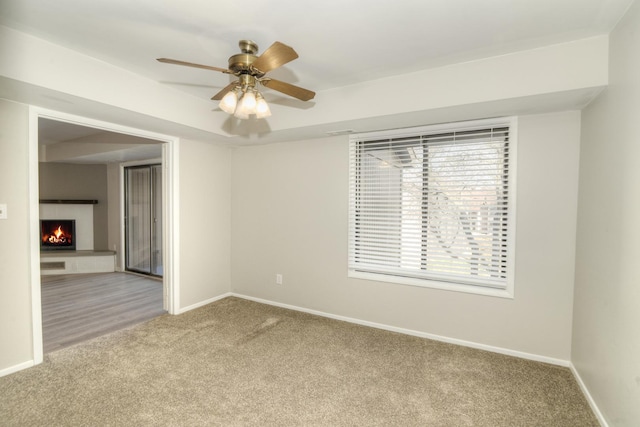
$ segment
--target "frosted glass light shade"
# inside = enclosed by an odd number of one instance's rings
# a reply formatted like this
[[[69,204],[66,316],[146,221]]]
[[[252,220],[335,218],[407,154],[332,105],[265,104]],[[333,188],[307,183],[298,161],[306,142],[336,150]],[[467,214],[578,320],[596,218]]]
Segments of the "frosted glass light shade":
[[[236,109],[238,99],[235,91],[230,91],[223,97],[218,106],[225,112],[229,114],[233,114]]]
[[[255,114],[256,100],[254,92],[245,92],[240,100],[235,112],[234,116],[240,119],[248,119],[250,114]]]
[[[259,97],[256,104],[256,117],[260,119],[261,118],[265,118],[271,116],[271,112],[269,107],[265,99],[261,96],[259,96]]]
[[[255,114],[256,102],[256,98],[253,92],[249,91],[244,94],[240,101],[239,109],[241,109],[243,113],[248,115],[251,114]]]

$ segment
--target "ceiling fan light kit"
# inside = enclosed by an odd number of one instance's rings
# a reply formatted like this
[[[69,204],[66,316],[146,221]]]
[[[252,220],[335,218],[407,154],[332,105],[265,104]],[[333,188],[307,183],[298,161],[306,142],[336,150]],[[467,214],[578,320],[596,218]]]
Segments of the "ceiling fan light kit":
[[[228,69],[198,64],[165,58],[157,58],[159,62],[167,63],[211,70],[233,75],[237,77],[236,81],[232,82],[210,99],[220,101],[219,106],[221,110],[239,119],[247,119],[253,115],[259,119],[271,116],[270,108],[263,96],[256,88],[257,83],[303,101],[307,101],[315,98],[315,92],[281,81],[265,77],[266,73],[287,63],[299,57],[294,49],[280,42],[274,42],[261,56],[256,56],[259,46],[251,40],[240,40],[239,46],[242,53],[231,56],[228,61]]]

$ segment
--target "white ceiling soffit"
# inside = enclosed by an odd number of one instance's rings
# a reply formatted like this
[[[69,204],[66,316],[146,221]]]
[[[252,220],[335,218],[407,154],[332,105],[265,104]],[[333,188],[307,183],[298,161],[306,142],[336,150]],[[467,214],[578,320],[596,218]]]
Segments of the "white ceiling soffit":
[[[39,146],[39,161],[44,162],[54,162],[92,164],[99,164],[116,163],[157,159],[162,158],[162,150],[160,141],[143,138],[125,134],[98,129],[60,121],[40,118],[38,124]]]
[[[69,145],[64,143],[41,147],[40,162],[76,163],[74,164],[97,164],[120,163],[155,160],[160,161],[162,154],[160,145],[121,145],[117,147],[111,146],[110,147],[89,145],[85,144],[79,145]]]
[[[2,0],[0,4],[0,24],[97,60],[97,64],[73,60],[65,55],[38,59],[29,57],[30,49],[12,50],[12,43],[0,41],[6,53],[0,62],[0,95],[80,115],[75,102],[85,98],[83,109],[103,120],[125,118],[124,112],[136,112],[134,126],[160,128],[159,121],[174,123],[163,130],[201,138],[204,134],[217,141],[239,136],[241,143],[267,142],[283,138],[312,137],[319,133],[355,127],[358,132],[388,119],[419,115],[454,108],[455,102],[440,102],[445,92],[458,100],[460,109],[467,109],[469,103],[494,103],[500,98],[487,96],[467,99],[460,95],[475,66],[463,65],[488,58],[511,57],[504,72],[515,72],[532,60],[531,78],[520,82],[520,86],[536,85],[545,68],[530,55],[508,56],[515,53],[608,34],[634,0],[539,0],[533,1],[493,0],[488,2],[437,0],[432,1],[406,0],[372,2],[368,0],[309,2],[292,1],[158,1]],[[268,74],[272,77],[318,92],[317,98],[307,104],[265,88],[263,92],[273,111],[272,118],[241,123],[229,119],[209,98],[229,83],[229,76],[216,72],[158,63],[155,58],[166,57],[226,68],[228,56],[238,53],[238,39],[255,39],[263,52],[274,40],[294,46],[300,58]],[[537,98],[542,110],[546,94],[555,108],[577,107],[607,82],[605,77],[591,73],[592,80],[564,86],[553,81],[530,91],[516,90],[517,79],[512,79],[513,93],[498,94],[505,100]],[[568,44],[572,48],[545,50],[549,74],[571,65],[572,59],[561,55],[577,55],[581,66],[593,66],[583,50],[593,48],[589,43],[581,46]],[[91,66],[111,66],[105,73],[111,80],[102,79],[104,93],[97,93]],[[480,72],[497,71],[500,60],[496,59]],[[567,92],[567,102],[559,104],[556,94]],[[488,87],[504,80],[504,76],[494,76]],[[549,58],[567,62],[553,67]],[[191,97],[193,102],[173,94]],[[532,109],[524,104],[517,109]]]

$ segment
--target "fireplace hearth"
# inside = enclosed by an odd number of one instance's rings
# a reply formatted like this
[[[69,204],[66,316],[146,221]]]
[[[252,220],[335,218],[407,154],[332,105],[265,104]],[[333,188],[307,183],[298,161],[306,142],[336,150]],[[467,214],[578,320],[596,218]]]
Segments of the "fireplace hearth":
[[[76,250],[75,220],[71,219],[48,219],[46,220],[40,220],[41,238],[41,250],[45,251],[60,250]]]

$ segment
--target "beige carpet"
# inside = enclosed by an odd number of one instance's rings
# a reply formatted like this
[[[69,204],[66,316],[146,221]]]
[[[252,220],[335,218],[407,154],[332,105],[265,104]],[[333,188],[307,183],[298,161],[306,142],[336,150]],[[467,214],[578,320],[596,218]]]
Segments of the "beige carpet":
[[[568,369],[346,323],[233,298],[228,298],[179,316],[162,316],[146,323],[49,354],[42,365],[0,378],[0,424],[4,426],[423,426],[599,426]]]

